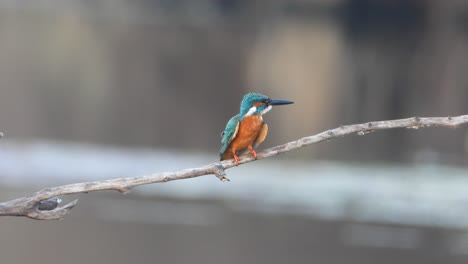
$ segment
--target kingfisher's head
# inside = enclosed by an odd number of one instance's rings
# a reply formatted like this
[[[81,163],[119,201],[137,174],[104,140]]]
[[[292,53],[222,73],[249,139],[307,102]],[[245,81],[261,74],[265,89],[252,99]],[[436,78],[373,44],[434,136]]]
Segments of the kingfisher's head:
[[[252,115],[262,115],[270,111],[273,105],[281,105],[292,104],[292,101],[282,100],[274,100],[265,95],[257,93],[247,93],[243,98],[241,102],[240,109],[240,114],[241,118]]]

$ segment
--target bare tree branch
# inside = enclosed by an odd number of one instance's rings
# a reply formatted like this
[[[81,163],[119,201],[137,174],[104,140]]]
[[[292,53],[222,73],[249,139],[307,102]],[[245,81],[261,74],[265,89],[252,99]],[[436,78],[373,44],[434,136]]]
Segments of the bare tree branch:
[[[138,177],[112,179],[103,181],[85,182],[66,185],[42,189],[30,196],[0,203],[0,216],[24,216],[29,218],[42,220],[61,219],[76,205],[77,199],[63,206],[59,207],[61,200],[56,197],[72,194],[106,190],[115,190],[126,194],[131,188],[142,185],[166,182],[197,177],[207,175],[214,175],[222,181],[229,181],[226,175],[225,170],[235,166],[233,160],[226,161],[218,162],[196,168],[185,169],[175,172],[167,172]],[[468,123],[468,115],[453,117],[429,117],[425,118],[415,117],[403,119],[382,121],[369,122],[360,124],[348,125],[325,131],[315,135],[303,138],[281,145],[264,150],[257,154],[257,159],[263,159],[267,158],[313,144],[352,134],[363,135],[379,130],[383,130],[397,128],[404,128],[415,129],[436,126],[440,126],[452,128],[456,128],[461,125]],[[254,161],[254,158],[249,155],[245,155],[240,158],[238,165]]]

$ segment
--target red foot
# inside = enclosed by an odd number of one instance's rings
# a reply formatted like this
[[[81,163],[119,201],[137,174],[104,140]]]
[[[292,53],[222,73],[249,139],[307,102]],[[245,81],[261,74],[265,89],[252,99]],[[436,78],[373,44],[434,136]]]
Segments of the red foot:
[[[239,159],[237,155],[236,151],[233,150],[232,153],[235,163],[235,166],[238,166],[239,164]]]
[[[253,156],[256,160],[257,158],[257,154],[253,148],[251,147],[253,146],[248,146],[250,152]]]

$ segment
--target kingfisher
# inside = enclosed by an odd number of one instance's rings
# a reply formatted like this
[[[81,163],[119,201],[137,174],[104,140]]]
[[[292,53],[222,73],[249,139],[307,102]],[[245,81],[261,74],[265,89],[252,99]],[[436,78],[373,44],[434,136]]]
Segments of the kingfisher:
[[[222,141],[221,139],[222,146],[220,152],[220,161],[234,158],[236,167],[240,161],[238,155],[240,155],[248,150],[256,160],[257,154],[254,149],[256,147],[263,142],[266,137],[268,130],[268,126],[263,120],[262,116],[271,110],[273,105],[282,105],[293,104],[293,101],[281,100],[274,100],[265,95],[257,93],[248,93],[243,98],[240,105],[240,113],[231,118],[226,125],[225,130],[221,133]]]

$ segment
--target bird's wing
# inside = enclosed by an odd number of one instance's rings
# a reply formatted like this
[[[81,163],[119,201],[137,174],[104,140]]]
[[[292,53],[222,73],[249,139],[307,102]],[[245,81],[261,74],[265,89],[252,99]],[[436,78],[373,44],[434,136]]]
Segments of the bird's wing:
[[[222,143],[222,147],[220,151],[220,155],[224,154],[229,145],[235,137],[237,134],[239,127],[239,121],[238,114],[230,119],[226,125],[225,129],[221,134],[222,138],[221,143]]]
[[[255,147],[256,147],[264,141],[267,135],[268,131],[268,125],[265,123],[264,123],[257,137],[254,142]]]

